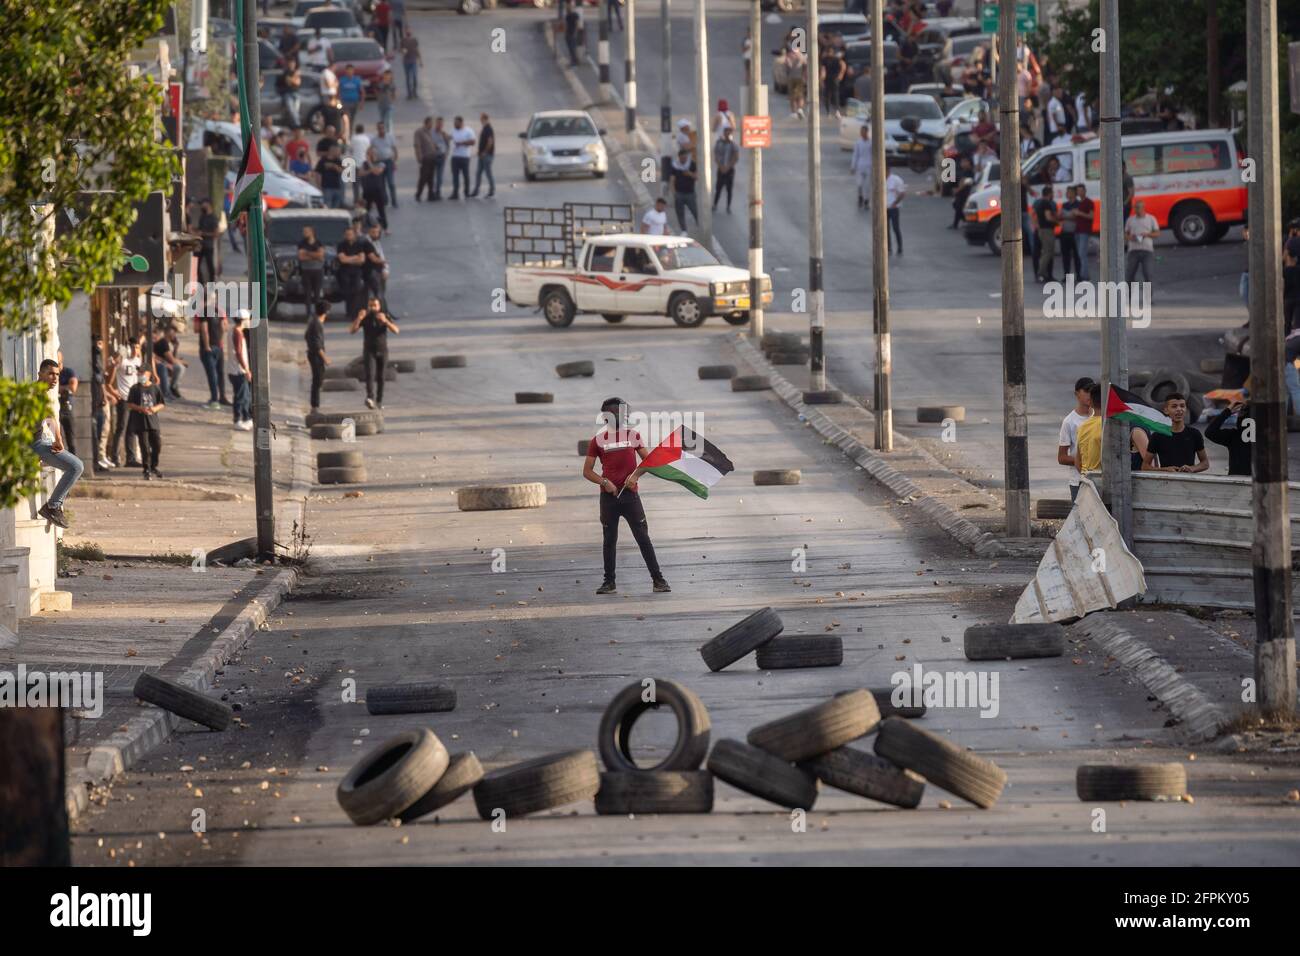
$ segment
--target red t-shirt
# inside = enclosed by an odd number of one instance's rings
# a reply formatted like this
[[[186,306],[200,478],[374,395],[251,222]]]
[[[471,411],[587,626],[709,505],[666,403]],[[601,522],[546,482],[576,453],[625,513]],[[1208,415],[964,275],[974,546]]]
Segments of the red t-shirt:
[[[638,448],[644,448],[644,441],[637,431],[629,429],[613,435],[607,432],[599,433],[590,440],[587,457],[598,457],[601,465],[601,474],[619,488],[639,464]]]
[[[1093,201],[1085,196],[1083,199],[1079,200],[1077,207],[1076,212],[1080,214],[1076,221],[1076,232],[1083,234],[1088,234],[1092,233],[1094,205]],[[1087,218],[1082,217],[1086,214]]]

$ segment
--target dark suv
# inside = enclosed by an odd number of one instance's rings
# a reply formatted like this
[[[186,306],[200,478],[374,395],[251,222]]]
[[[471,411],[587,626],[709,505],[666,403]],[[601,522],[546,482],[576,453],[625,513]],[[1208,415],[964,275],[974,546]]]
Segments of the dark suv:
[[[267,265],[268,290],[277,290],[276,305],[306,304],[297,252],[304,225],[313,227],[317,240],[327,248],[321,295],[329,302],[343,301],[338,286],[335,262],[335,250],[346,229],[354,223],[349,210],[286,208],[270,211],[266,217],[266,236],[269,249]]]

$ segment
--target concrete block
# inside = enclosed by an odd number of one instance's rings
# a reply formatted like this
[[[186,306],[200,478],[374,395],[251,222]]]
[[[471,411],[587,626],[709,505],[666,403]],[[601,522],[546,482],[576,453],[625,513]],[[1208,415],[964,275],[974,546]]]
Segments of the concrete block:
[[[68,591],[54,590],[41,593],[39,599],[41,612],[56,611],[72,611],[72,593]]]

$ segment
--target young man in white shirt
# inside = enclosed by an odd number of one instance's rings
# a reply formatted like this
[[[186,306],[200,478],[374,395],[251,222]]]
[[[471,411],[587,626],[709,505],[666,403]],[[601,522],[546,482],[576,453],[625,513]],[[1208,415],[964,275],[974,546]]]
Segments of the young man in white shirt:
[[[1160,234],[1156,219],[1145,212],[1144,201],[1135,201],[1133,213],[1126,222],[1124,230],[1128,247],[1126,267],[1126,281],[1132,283],[1140,269],[1146,282],[1152,282],[1152,268],[1154,260],[1154,239]]]
[[[890,171],[885,183],[887,207],[887,242],[891,231],[897,246],[897,253],[900,257],[903,253],[899,206],[907,193],[903,179],[895,172]]]
[[[332,61],[332,47],[330,41],[322,36],[321,29],[317,27],[315,36],[308,43],[301,63],[304,67],[321,71],[328,69]]]
[[[666,209],[666,201],[662,196],[655,200],[653,207],[647,210],[642,219],[641,228],[641,233],[651,235],[669,235],[668,220]]]
[[[469,173],[472,154],[477,144],[477,136],[473,129],[467,126],[462,116],[456,116],[451,136],[452,142],[451,168],[453,183],[453,191],[449,199],[460,199],[460,181],[463,176],[466,195],[470,190]]]
[[[1058,463],[1068,469],[1071,502],[1076,499],[1079,486],[1079,471],[1074,465],[1077,448],[1077,438],[1079,426],[1088,420],[1094,413],[1090,395],[1090,391],[1094,384],[1092,379],[1086,376],[1076,380],[1074,392],[1076,400],[1075,408],[1063,419],[1058,440]]]
[[[1048,141],[1053,143],[1064,139],[1068,140],[1070,134],[1068,130],[1068,117],[1062,101],[1064,95],[1061,87],[1057,85],[1053,89],[1051,98],[1048,103],[1046,112],[1048,132]]]
[[[353,161],[352,200],[354,204],[358,201],[360,194],[360,172],[367,159],[372,140],[371,136],[364,132],[364,125],[358,122],[349,144],[349,157]]]

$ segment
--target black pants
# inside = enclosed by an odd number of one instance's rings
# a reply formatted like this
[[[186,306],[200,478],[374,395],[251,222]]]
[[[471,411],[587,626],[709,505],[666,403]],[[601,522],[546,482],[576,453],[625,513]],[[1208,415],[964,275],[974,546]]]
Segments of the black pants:
[[[615,578],[617,545],[620,517],[627,520],[653,581],[659,581],[662,576],[648,531],[648,526],[639,493],[626,489],[618,496],[602,491],[600,495],[600,517],[603,530],[603,548],[604,580],[613,582]]]
[[[215,280],[214,248],[210,246],[203,246],[200,251],[197,272],[199,282],[211,282]]]
[[[897,251],[901,254],[903,250],[903,245],[900,222],[900,211],[898,207],[891,207],[886,209],[887,215],[887,248],[890,237],[890,230],[896,241]]]
[[[368,214],[375,207],[377,217],[381,227],[386,231],[388,230],[388,222],[386,214],[386,196],[373,194],[363,196],[366,206],[366,210]]]
[[[1074,239],[1076,235],[1072,232],[1062,232],[1058,239],[1062,262],[1063,276],[1072,273],[1077,274],[1078,263],[1077,256],[1077,250]]]
[[[459,198],[460,192],[460,184],[463,177],[465,191],[468,195],[470,187],[469,175],[470,165],[470,158],[452,156],[451,161],[451,167],[453,186],[451,198]]]
[[[345,280],[340,282],[340,289],[346,309],[346,318],[350,321],[355,319],[358,311],[365,306],[366,290],[363,278],[360,274],[348,276]]]
[[[386,351],[378,352],[367,351],[363,352],[363,362],[365,370],[365,377],[366,395],[382,405],[384,394],[384,381],[386,365],[388,358]]]
[[[434,195],[434,180],[435,160],[431,157],[421,159],[415,195],[417,201],[426,193],[431,200]]]
[[[735,175],[734,168],[724,172],[719,170],[717,174],[717,178],[713,200],[713,208],[716,209],[724,187],[726,191],[727,206],[727,210],[730,211],[732,200],[732,193]]]
[[[133,432],[137,439],[140,449],[140,461],[146,474],[151,470],[157,470],[161,448],[161,437],[160,430],[144,428]]]
[[[323,360],[313,355],[309,355],[309,363],[311,374],[310,408],[315,409],[320,407],[322,384],[324,379],[325,365]]]
[[[75,456],[77,455],[73,429],[73,421],[70,415],[61,413],[59,417],[60,427],[62,433],[65,449],[70,453]]]
[[[323,271],[302,269],[300,273],[308,320],[314,316],[316,306],[322,297]]]

